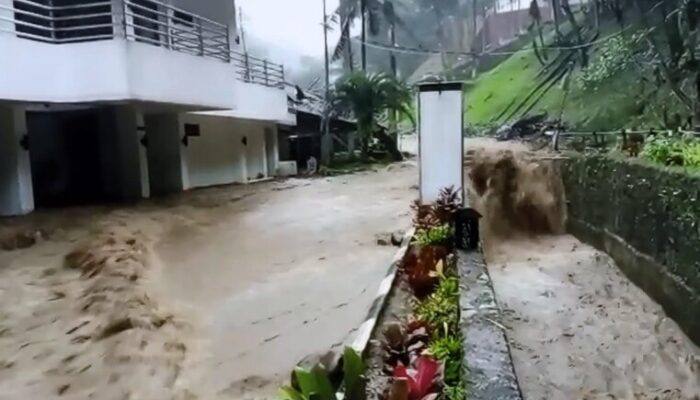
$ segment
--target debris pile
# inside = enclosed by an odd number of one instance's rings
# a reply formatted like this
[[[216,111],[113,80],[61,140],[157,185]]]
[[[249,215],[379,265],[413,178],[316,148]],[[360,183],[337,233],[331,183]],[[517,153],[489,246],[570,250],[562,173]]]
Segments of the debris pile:
[[[524,117],[512,124],[505,124],[498,128],[496,132],[496,139],[499,141],[508,141],[517,139],[524,140],[535,140],[544,137],[546,132],[557,131],[561,131],[565,129],[560,120],[553,120],[547,119],[547,114],[539,114],[537,115]]]

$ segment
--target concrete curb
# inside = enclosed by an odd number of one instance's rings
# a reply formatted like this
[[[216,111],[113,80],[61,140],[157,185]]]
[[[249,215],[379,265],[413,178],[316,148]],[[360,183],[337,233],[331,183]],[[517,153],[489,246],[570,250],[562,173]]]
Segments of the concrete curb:
[[[384,309],[388,295],[393,287],[398,269],[403,261],[415,232],[414,227],[406,232],[403,238],[401,246],[394,256],[392,263],[380,285],[377,293],[364,321],[360,326],[355,337],[350,346],[360,354],[364,354],[370,339],[374,331],[380,316]]]
[[[460,279],[460,293],[461,323],[465,352],[465,364],[467,371],[468,392],[470,400],[522,400],[522,395],[514,368],[509,346],[504,328],[499,321],[502,320],[501,310],[496,301],[492,282],[482,255],[479,251],[458,251],[458,267]]]

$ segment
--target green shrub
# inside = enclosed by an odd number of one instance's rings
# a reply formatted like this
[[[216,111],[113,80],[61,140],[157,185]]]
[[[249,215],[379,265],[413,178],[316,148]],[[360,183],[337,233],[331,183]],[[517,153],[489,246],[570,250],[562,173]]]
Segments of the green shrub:
[[[700,142],[693,139],[670,136],[658,136],[648,140],[641,154],[643,158],[647,159],[655,163],[668,166],[682,166],[695,169],[700,168]]]
[[[461,382],[454,386],[446,386],[443,391],[444,396],[445,400],[466,400],[466,389],[464,384],[465,383]]]
[[[454,229],[450,225],[446,224],[440,226],[423,229],[417,231],[415,237],[415,241],[419,246],[442,245],[449,243],[454,236]]]
[[[426,322],[437,330],[442,330],[450,333],[457,332],[459,324],[459,281],[457,277],[446,276],[441,279],[439,284],[434,293],[418,305],[415,313],[418,319]]]
[[[459,328],[459,279],[452,275],[441,275],[439,284],[435,291],[424,301],[418,305],[415,314],[419,320],[427,322],[431,329],[431,339],[428,346],[428,352],[444,364],[444,379],[443,398],[447,400],[462,400],[466,398],[463,367],[464,353],[461,332]]]
[[[581,72],[577,79],[579,87],[584,90],[596,90],[604,82],[618,73],[626,69],[634,60],[634,48],[640,37],[636,36],[629,38],[622,36],[617,36],[611,38],[603,45],[597,58],[585,68]]]
[[[446,386],[459,385],[462,380],[463,372],[463,346],[461,338],[458,334],[442,336],[432,340],[429,344],[428,351],[439,360],[443,362],[444,366],[444,378]]]

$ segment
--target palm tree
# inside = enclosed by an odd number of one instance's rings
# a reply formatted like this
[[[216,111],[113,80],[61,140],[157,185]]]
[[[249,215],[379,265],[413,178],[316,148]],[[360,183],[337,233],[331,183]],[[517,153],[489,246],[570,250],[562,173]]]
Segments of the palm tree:
[[[402,156],[394,139],[383,131],[379,124],[391,112],[400,113],[413,121],[412,108],[413,93],[407,86],[389,74],[383,73],[371,74],[361,71],[356,71],[349,74],[337,81],[332,103],[335,112],[351,111],[357,122],[358,136],[360,140],[362,159],[368,160],[370,141],[375,137],[380,141],[395,160],[401,160]]]
[[[403,22],[394,11],[394,7],[391,0],[341,0],[338,8],[336,12],[340,19],[340,26],[341,36],[337,44],[333,53],[332,61],[336,61],[344,57],[347,66],[350,71],[354,69],[351,39],[351,29],[355,21],[359,15],[361,22],[361,62],[362,70],[366,72],[367,64],[367,54],[366,45],[368,29],[370,35],[375,36],[380,35],[381,29],[382,21],[388,23],[392,30],[397,26],[403,26]]]

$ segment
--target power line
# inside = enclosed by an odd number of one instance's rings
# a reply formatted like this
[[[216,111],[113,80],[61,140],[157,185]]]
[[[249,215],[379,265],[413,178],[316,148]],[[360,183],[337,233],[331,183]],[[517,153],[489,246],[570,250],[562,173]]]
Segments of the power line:
[[[380,43],[366,41],[365,45],[371,48],[405,54],[436,54],[459,55],[471,57],[491,56],[512,55],[533,52],[535,48],[528,48],[511,51],[490,51],[478,52],[450,50],[440,50],[416,48],[398,45],[394,47]],[[632,28],[632,24],[621,31],[611,34],[603,38],[590,42],[584,44],[568,46],[548,46],[544,49],[551,50],[558,50],[562,51],[569,50],[574,50],[591,47],[608,41],[615,37],[619,36],[624,32]],[[354,37],[351,39],[361,44],[362,40]]]
[[[533,52],[535,48],[527,48],[511,51],[487,51],[481,52],[450,50],[439,50],[419,48],[398,45],[392,46],[374,42],[364,41],[365,45],[372,48],[398,53],[409,54],[436,54],[459,55],[471,57],[493,56],[512,55]],[[583,44],[567,46],[549,46],[544,49],[551,50],[558,50],[562,51],[571,50],[576,50],[591,47],[608,41],[615,37],[622,35],[625,32],[637,26],[631,24],[621,30],[591,42]],[[650,14],[664,2],[661,0],[643,14],[645,15]],[[361,44],[364,43],[360,38],[353,37],[350,39]]]

